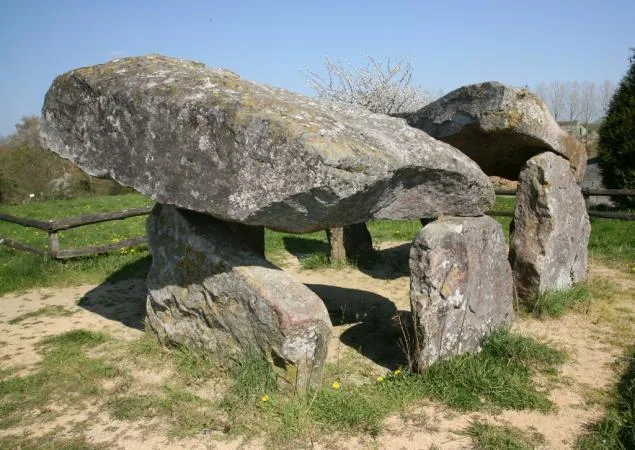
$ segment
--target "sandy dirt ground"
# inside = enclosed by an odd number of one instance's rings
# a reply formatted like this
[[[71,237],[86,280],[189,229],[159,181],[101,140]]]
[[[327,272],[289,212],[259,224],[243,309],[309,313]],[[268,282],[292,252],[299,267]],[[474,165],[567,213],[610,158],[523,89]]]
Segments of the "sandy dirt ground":
[[[531,411],[503,411],[497,414],[483,413],[459,414],[441,405],[424,401],[388,418],[379,436],[325,436],[305,445],[317,448],[462,449],[471,447],[470,438],[457,433],[475,420],[484,420],[494,424],[509,425],[541,433],[545,437],[544,449],[570,449],[586,426],[604,414],[599,402],[593,400],[593,394],[609,390],[618,380],[613,363],[624,355],[626,345],[635,341],[635,276],[593,262],[590,269],[590,280],[611,286],[611,300],[597,300],[584,312],[568,314],[556,320],[517,319],[513,327],[515,331],[537,338],[565,351],[569,357],[561,369],[562,381],[549,394],[557,408],[548,414]],[[55,289],[42,289],[0,297],[0,368],[19,367],[19,374],[27,374],[42,357],[35,345],[42,338],[76,329],[100,330],[122,341],[134,340],[142,335],[145,301],[145,284],[142,279],[111,284]],[[364,372],[378,375],[403,364],[403,355],[395,343],[400,334],[392,318],[400,311],[409,311],[407,267],[399,266],[364,272],[356,269],[301,271],[296,258],[290,256],[284,269],[316,292],[327,304],[336,330],[329,348],[329,360],[334,363],[338,358],[363,357]],[[53,431],[70,433],[79,425],[90,442],[107,443],[110,448],[135,449],[261,448],[267,443],[262,440],[229,439],[214,433],[183,439],[176,439],[163,433],[160,419],[132,422],[115,420],[95,402],[71,408],[44,415],[41,421],[36,417],[25,425],[0,431],[0,436],[27,434],[35,436]],[[154,370],[132,367],[134,378],[143,383],[161,383],[169,374]],[[60,306],[68,316],[36,316],[13,324],[10,320],[46,306]],[[399,244],[382,249],[390,259],[407,261],[408,245]],[[219,393],[209,392],[211,398]]]

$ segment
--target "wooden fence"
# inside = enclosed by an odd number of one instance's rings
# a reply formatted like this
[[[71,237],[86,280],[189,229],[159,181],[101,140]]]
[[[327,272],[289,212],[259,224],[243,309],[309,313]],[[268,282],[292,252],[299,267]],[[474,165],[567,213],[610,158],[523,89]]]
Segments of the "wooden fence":
[[[75,257],[93,255],[138,245],[146,242],[146,236],[136,236],[129,239],[97,246],[64,250],[60,249],[58,232],[86,225],[129,218],[149,214],[152,209],[150,206],[142,208],[130,209],[121,211],[92,214],[68,219],[43,221],[18,217],[0,212],[0,220],[28,227],[39,229],[48,233],[48,247],[46,251],[42,249],[30,246],[20,242],[0,237],[0,244],[13,248],[55,259],[67,259]]]
[[[146,207],[113,212],[99,213],[66,219],[43,221],[19,217],[0,212],[0,221],[4,221],[41,230],[48,233],[48,247],[46,251],[20,242],[0,237],[0,244],[16,249],[59,260],[98,254],[142,244],[147,241],[146,236],[136,236],[132,238],[112,243],[96,246],[73,249],[62,250],[59,243],[58,232],[86,225],[129,218],[149,214],[153,207]],[[635,190],[621,189],[614,190],[604,189],[583,189],[582,193],[586,199],[592,196],[635,196]],[[635,214],[588,210],[589,215],[595,217],[624,220],[635,220]],[[513,217],[514,211],[489,211],[487,215],[496,216]],[[496,195],[516,195],[516,190],[500,189],[495,189]]]
[[[621,196],[635,196],[635,190],[629,189],[582,189],[582,193],[585,199],[589,216],[594,217],[623,220],[635,220],[635,214],[604,211],[590,210],[588,206],[588,200],[590,197],[601,196],[610,196],[614,197]],[[494,216],[511,217],[515,216],[513,211],[488,211],[487,215]],[[516,195],[516,190],[512,189],[496,189],[495,191],[496,195]]]

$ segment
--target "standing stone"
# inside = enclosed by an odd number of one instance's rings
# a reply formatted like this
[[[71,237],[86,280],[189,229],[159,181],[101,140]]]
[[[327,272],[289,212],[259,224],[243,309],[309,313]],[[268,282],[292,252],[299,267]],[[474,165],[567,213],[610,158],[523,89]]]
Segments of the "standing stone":
[[[265,260],[261,254],[258,239],[248,235],[260,236],[262,230],[243,225],[227,223],[206,215],[157,204],[148,220],[148,238],[153,260],[148,279],[149,293],[147,303],[148,322],[163,344],[174,344],[205,352],[221,364],[226,363],[249,347],[258,350],[272,363],[282,384],[299,391],[320,387],[327,349],[332,327],[327,310],[322,301],[308,288]]]
[[[416,357],[419,370],[423,369],[438,360],[462,353],[479,351],[484,337],[493,330],[510,325],[513,318],[513,288],[511,270],[509,265],[502,226],[490,217],[467,218],[443,217],[425,226],[414,239],[410,253],[411,305],[419,347]]]
[[[371,258],[374,252],[372,242],[372,238],[365,223],[361,223],[342,227],[327,229],[327,236],[330,248],[330,257],[331,261],[352,261],[358,263],[363,263]]]
[[[204,64],[156,55],[113,60],[105,64],[77,69],[57,77],[48,91],[43,106],[43,132],[47,147],[73,162],[89,174],[110,177],[162,203],[208,214],[223,220],[293,232],[305,232],[360,223],[376,218],[403,219],[434,217],[444,214],[463,216],[481,215],[492,207],[495,197],[490,181],[473,160],[449,145],[434,139],[399,119],[250,82],[227,70],[207,68]]]
[[[531,301],[539,294],[548,290],[562,290],[586,278],[590,224],[582,193],[569,170],[568,161],[552,153],[544,153],[529,160],[521,172],[517,190],[516,203],[510,246],[510,256],[517,294],[526,301]]]
[[[329,246],[329,256],[331,261],[342,261],[342,262],[347,260],[346,254],[346,250],[344,246],[344,227],[337,227],[335,228],[331,228],[326,230],[327,237]]]
[[[516,180],[525,162],[532,157],[546,151],[554,152],[568,159],[578,181],[584,177],[587,156],[585,146],[560,127],[543,102],[534,94],[528,90],[505,85],[498,82],[486,82],[462,87],[453,91],[413,113],[401,114],[411,125],[424,131],[431,136],[446,142],[459,149],[476,162],[487,175]]]

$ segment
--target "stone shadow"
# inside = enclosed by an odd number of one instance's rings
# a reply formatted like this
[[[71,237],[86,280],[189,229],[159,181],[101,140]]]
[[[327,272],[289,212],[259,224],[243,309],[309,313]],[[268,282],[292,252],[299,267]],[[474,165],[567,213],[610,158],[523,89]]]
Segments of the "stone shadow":
[[[372,292],[329,285],[315,284],[305,285],[323,300],[334,326],[355,324],[341,334],[340,339],[342,343],[356,350],[377,364],[389,369],[393,370],[406,364],[405,357],[398,344],[402,333],[396,316],[410,315],[407,311],[398,311],[394,303],[387,298]]]
[[[299,258],[305,257],[312,254],[322,253],[328,255],[330,250],[328,243],[317,239],[304,237],[284,236],[283,239],[283,243],[286,250],[290,253]]]
[[[406,276],[409,276],[409,259],[410,249],[412,244],[409,242],[397,246],[375,251],[372,260],[366,261],[360,261],[356,264],[360,271],[374,278],[388,280],[392,280]]]
[[[120,322],[128,327],[143,330],[146,311],[147,286],[146,279],[151,261],[150,255],[135,262],[128,264],[108,277],[105,281],[88,292],[80,299],[78,306],[108,319]]]

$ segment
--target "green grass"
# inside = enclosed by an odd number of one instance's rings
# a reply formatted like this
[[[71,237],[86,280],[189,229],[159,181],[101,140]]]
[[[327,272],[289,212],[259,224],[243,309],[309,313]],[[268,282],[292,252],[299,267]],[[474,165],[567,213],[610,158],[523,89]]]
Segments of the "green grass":
[[[141,264],[150,257],[146,247],[140,247],[112,252],[108,254],[74,259],[67,261],[54,261],[35,255],[9,249],[0,245],[0,295],[8,292],[46,286],[63,286],[103,282],[111,275],[125,268],[138,266],[141,270],[129,272],[128,276],[144,276],[148,265]],[[138,194],[98,197],[84,197],[71,200],[60,200],[11,206],[7,205],[0,205],[0,211],[18,216],[43,220],[67,218],[98,212],[115,211],[152,205],[148,199]],[[77,248],[116,241],[145,233],[145,217],[136,217],[123,220],[107,222],[77,228],[59,233],[62,248]],[[47,244],[47,236],[45,232],[0,221],[0,236],[45,249]]]
[[[302,396],[278,388],[275,374],[269,363],[253,350],[235,360],[233,374],[213,369],[208,360],[184,348],[162,349],[150,335],[122,345],[103,334],[84,330],[78,330],[43,339],[38,346],[44,353],[43,359],[29,375],[17,376],[7,371],[0,373],[0,429],[29,425],[33,411],[49,411],[51,421],[56,414],[48,405],[80,405],[84,402],[103,402],[104,408],[115,419],[133,421],[157,418],[165,421],[171,436],[192,436],[209,430],[249,436],[265,434],[273,447],[335,431],[379,434],[385,417],[423,399],[436,400],[457,411],[497,411],[503,409],[536,409],[545,412],[552,407],[545,390],[534,382],[534,374],[553,376],[564,357],[559,351],[525,337],[502,331],[489,335],[480,354],[459,356],[433,365],[421,374],[410,374],[398,371],[388,373],[380,380],[348,386],[344,380],[338,389],[332,386],[334,379],[326,379],[321,389]],[[168,382],[138,388],[123,362],[133,360],[136,368],[163,367],[172,370]],[[211,386],[230,378],[232,382],[221,401],[214,401],[196,394],[197,387]],[[110,388],[105,388],[104,383],[110,380]]]
[[[536,317],[541,318],[549,317],[554,318],[559,318],[567,311],[584,307],[588,307],[591,301],[591,293],[589,287],[586,283],[579,283],[566,290],[560,290],[548,291],[539,295],[536,299],[532,307],[528,307],[528,311]]]
[[[28,312],[8,321],[8,323],[13,325],[32,318],[47,316],[50,317],[66,317],[72,315],[73,311],[68,310],[62,306],[58,305],[53,306],[47,306],[34,311]]]
[[[544,436],[536,432],[525,432],[519,428],[507,426],[497,426],[475,420],[462,434],[472,437],[474,448],[478,450],[531,450],[544,443]]]
[[[380,380],[360,385],[341,385],[337,390],[330,384],[335,380],[325,379],[323,388],[307,395],[294,397],[276,390],[272,370],[268,364],[254,354],[238,362],[236,372],[236,381],[222,404],[229,410],[234,429],[244,432],[265,432],[270,438],[291,440],[315,430],[328,433],[331,429],[346,432],[364,432],[373,435],[379,433],[384,418],[412,403],[426,398],[440,402],[457,411],[471,411],[513,409],[534,409],[547,412],[553,406],[544,390],[534,383],[534,375],[538,373],[553,377],[559,364],[563,362],[564,356],[561,352],[531,339],[500,330],[487,338],[481,353],[474,355],[462,355],[435,364],[420,374],[408,374],[399,370],[388,374]]]
[[[631,271],[635,269],[635,221],[629,221],[595,218],[591,218],[591,234],[588,247],[590,256],[596,257],[609,264],[623,268]]]
[[[169,363],[175,367],[178,377],[172,385],[164,385],[160,391],[141,394],[130,392],[130,375],[118,367],[117,343],[104,334],[85,330],[77,330],[43,339],[37,346],[44,352],[43,359],[29,375],[16,376],[10,372],[0,373],[0,430],[22,425],[28,425],[35,412],[50,411],[51,419],[56,415],[48,407],[53,402],[58,410],[60,406],[80,405],[85,401],[95,402],[104,401],[106,411],[118,420],[135,420],[158,417],[166,419],[169,425],[169,434],[176,436],[186,436],[199,433],[204,430],[223,430],[226,425],[219,417],[218,411],[211,402],[189,392],[184,388],[197,377],[205,375],[210,379],[209,365],[198,356],[181,348],[167,353],[160,351],[154,336],[145,337],[127,344],[128,356],[141,355],[145,358],[153,358],[156,367]],[[23,446],[37,448],[39,441],[19,438],[0,440],[1,445],[18,442]],[[112,391],[105,390],[103,383],[108,380],[119,381],[119,387]],[[88,355],[101,346],[113,344],[102,350],[103,356]],[[136,367],[140,359],[134,358]],[[151,345],[150,338],[156,343]]]
[[[218,418],[210,402],[183,389],[165,385],[161,394],[126,394],[113,397],[106,401],[106,407],[114,418],[121,420],[129,420],[133,421],[161,417],[166,419],[170,425],[169,435],[180,437],[195,435],[206,429],[211,430],[223,429],[224,425]]]
[[[578,440],[577,448],[581,450],[626,450],[635,448],[635,347],[628,353],[626,368],[616,389],[613,394],[613,398],[607,409],[605,417],[600,421],[590,426],[588,432]]]
[[[171,350],[176,363],[177,369],[184,379],[186,383],[191,383],[208,378],[214,373],[216,367],[209,355],[202,352],[195,351],[183,346],[179,346]]]
[[[26,435],[18,436],[12,435],[0,437],[0,450],[95,450],[106,450],[113,447],[107,443],[99,445],[90,443],[84,436],[69,438],[56,437],[55,433],[49,433],[36,438]]]
[[[0,205],[0,212],[11,214],[16,216],[40,220],[49,220],[69,218],[101,212],[110,212],[142,207],[152,206],[153,202],[140,194],[124,194],[126,195],[95,197],[82,197],[70,200],[58,200],[20,205]],[[99,223],[62,231],[58,233],[61,248],[78,248],[112,242],[140,234],[145,234],[145,215],[122,220]],[[0,236],[25,243],[29,245],[45,249],[47,244],[47,233],[34,228],[26,228],[21,226],[0,221]]]
[[[47,403],[52,401],[69,405],[74,404],[89,396],[96,396],[103,392],[101,385],[103,380],[117,376],[117,370],[101,358],[89,358],[85,352],[106,342],[109,338],[101,333],[82,330],[77,330],[45,339],[39,344],[45,356],[33,372],[24,376],[4,376],[0,382],[0,429],[5,429],[19,424],[35,409],[42,409]]]
[[[149,266],[149,253],[145,247],[67,261],[50,261],[45,258],[16,251],[0,246],[0,295],[8,292],[46,286],[62,286],[103,282],[110,276],[125,269],[124,277],[145,277]],[[12,206],[0,205],[0,211],[41,220],[71,217],[85,214],[146,206],[152,203],[146,198],[136,193],[116,196],[89,197]],[[265,236],[267,258],[276,264],[283,265],[287,254],[295,255],[304,269],[315,270],[326,268],[341,268],[342,264],[329,261],[327,240],[325,231],[303,234],[292,234],[266,230]],[[593,218],[589,250],[592,256],[630,271],[635,270],[635,222]],[[87,226],[60,233],[62,248],[74,248],[105,243],[145,233],[145,216]],[[367,223],[375,245],[387,242],[411,242],[422,227],[418,220],[398,221],[378,220]],[[46,244],[46,234],[37,230],[0,222],[0,236],[43,248]],[[516,201],[513,197],[499,196],[493,210],[512,210]],[[510,218],[498,217],[508,238]],[[373,262],[380,264],[384,263],[380,257]]]

